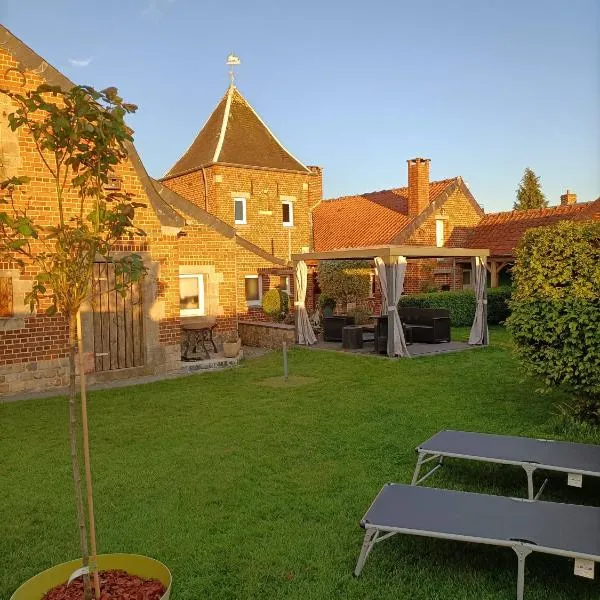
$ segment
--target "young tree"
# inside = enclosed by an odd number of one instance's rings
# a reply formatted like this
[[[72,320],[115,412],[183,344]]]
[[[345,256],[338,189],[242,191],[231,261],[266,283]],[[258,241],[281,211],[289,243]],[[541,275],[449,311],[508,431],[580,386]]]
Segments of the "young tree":
[[[25,299],[31,310],[45,310],[46,314],[62,314],[69,324],[69,424],[72,469],[80,543],[83,563],[93,575],[96,600],[101,598],[95,560],[96,550],[91,471],[89,452],[87,414],[80,320],[80,306],[89,295],[94,262],[102,260],[112,264],[117,275],[116,290],[124,294],[127,285],[144,277],[145,268],[139,255],[129,254],[116,258],[111,254],[116,245],[146,234],[133,223],[135,209],[144,205],[132,201],[132,195],[125,192],[106,193],[104,188],[117,165],[127,158],[126,142],[132,141],[132,131],[124,122],[125,115],[136,110],[135,105],[124,103],[114,87],[99,92],[88,86],[77,86],[67,90],[45,84],[23,94],[4,89],[0,91],[12,100],[17,109],[7,117],[12,131],[24,129],[29,135],[53,185],[55,192],[57,223],[37,222],[30,214],[27,192],[28,177],[13,177],[0,184],[2,194],[0,201],[7,210],[0,210],[0,259],[34,271],[32,290]],[[78,453],[79,442],[76,394],[76,356],[79,352],[79,372],[81,383],[81,443],[83,448],[87,498],[87,520],[84,505]],[[86,600],[92,597],[90,578],[86,573],[84,579]]]
[[[513,210],[526,210],[547,207],[548,203],[541,189],[540,178],[530,168],[526,168],[517,191],[517,198],[513,206]]]

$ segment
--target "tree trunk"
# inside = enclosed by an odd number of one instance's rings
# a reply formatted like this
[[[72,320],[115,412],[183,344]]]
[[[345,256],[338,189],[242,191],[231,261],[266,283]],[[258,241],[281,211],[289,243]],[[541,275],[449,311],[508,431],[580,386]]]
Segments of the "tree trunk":
[[[77,330],[79,362],[80,391],[81,399],[82,429],[82,443],[83,447],[88,514],[90,539],[91,559],[90,570],[93,577],[95,600],[100,600],[100,589],[99,576],[97,566],[97,555],[95,525],[95,519],[93,499],[93,489],[90,454],[89,443],[89,433],[87,411],[87,400],[82,328],[81,323],[81,311],[79,310],[77,314]]]
[[[75,494],[77,519],[79,530],[83,567],[89,567],[89,559],[87,529],[83,501],[80,470],[78,454],[76,391],[76,374],[75,357],[77,346],[77,325],[76,312],[69,315],[69,430],[71,446],[72,470]],[[84,600],[92,600],[92,595],[89,574],[85,573],[83,577],[84,585]]]

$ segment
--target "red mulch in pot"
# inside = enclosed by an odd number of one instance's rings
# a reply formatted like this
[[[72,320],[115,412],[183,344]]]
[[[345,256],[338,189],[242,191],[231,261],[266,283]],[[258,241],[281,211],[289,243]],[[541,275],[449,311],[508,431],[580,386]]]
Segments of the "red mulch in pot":
[[[121,570],[99,571],[101,595],[101,600],[160,600],[166,590],[165,586],[159,581],[154,579],[144,579]],[[72,581],[70,585],[61,584],[46,593],[41,600],[83,600],[84,596],[83,589],[83,579],[80,577]]]

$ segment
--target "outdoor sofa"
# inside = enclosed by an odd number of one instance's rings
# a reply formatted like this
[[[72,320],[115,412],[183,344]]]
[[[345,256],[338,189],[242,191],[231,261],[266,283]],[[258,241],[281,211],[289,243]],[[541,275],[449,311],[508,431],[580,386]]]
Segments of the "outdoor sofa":
[[[442,309],[428,309],[408,307],[401,307],[398,312],[404,329],[407,343],[436,343],[449,342],[451,338],[449,311]],[[377,318],[375,333],[375,353],[387,353],[388,316],[381,316]]]
[[[335,315],[333,316],[326,316],[322,318],[323,336],[324,341],[338,342],[342,342],[342,333],[345,326],[355,325],[355,320],[354,316],[342,315]]]
[[[451,338],[449,311],[445,309],[437,309],[406,307],[398,307],[398,313],[402,322],[407,328],[411,329],[412,339],[413,342],[429,343],[436,343],[449,342]]]

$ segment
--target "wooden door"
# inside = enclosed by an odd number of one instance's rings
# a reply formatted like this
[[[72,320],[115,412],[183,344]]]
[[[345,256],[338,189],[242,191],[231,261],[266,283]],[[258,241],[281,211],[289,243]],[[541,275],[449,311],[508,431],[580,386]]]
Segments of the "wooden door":
[[[115,274],[114,266],[108,263],[95,263],[93,271],[92,301],[95,371],[105,371],[136,367],[144,364],[143,308],[141,287],[139,283],[128,284],[125,296],[115,290],[115,285],[120,283],[118,278],[123,276]]]

